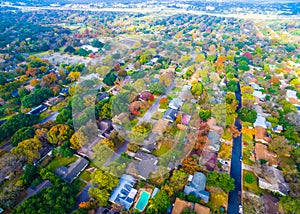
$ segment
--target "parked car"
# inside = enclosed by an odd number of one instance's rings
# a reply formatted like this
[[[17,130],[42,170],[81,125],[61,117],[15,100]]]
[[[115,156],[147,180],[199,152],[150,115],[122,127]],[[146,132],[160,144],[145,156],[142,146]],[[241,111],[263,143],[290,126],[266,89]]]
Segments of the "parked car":
[[[240,203],[239,208],[239,214],[242,214],[243,212],[243,207]]]
[[[240,160],[242,163],[243,158],[244,157],[240,156]]]

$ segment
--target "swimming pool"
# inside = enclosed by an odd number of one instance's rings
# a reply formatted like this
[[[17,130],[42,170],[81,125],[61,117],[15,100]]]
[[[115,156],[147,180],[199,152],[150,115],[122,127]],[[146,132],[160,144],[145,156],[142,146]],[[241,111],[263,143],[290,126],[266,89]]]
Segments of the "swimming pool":
[[[135,206],[135,208],[142,212],[145,208],[147,204],[150,197],[150,193],[143,191],[141,194],[137,203]]]

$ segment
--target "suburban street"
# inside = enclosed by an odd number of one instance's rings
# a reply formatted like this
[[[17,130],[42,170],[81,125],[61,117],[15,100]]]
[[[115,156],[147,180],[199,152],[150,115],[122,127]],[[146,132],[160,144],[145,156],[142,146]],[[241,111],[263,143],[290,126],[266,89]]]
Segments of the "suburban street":
[[[158,97],[156,101],[153,104],[147,111],[141,119],[139,120],[138,125],[142,124],[144,122],[148,122],[156,111],[157,111],[158,107],[159,107],[160,101],[162,97],[166,97],[171,91],[175,86],[175,81],[172,81],[168,87],[165,94]]]
[[[230,176],[235,180],[234,184],[235,184],[235,190],[229,193],[228,204],[228,214],[236,214],[239,212],[238,209],[239,204],[241,204],[242,188],[242,161],[241,163],[240,158],[242,155],[242,134],[238,137],[233,139],[232,156],[231,163]],[[241,94],[240,85],[238,82],[238,90],[235,94],[236,98],[239,102],[239,104],[237,109],[238,111],[241,107],[242,102],[241,98]],[[235,125],[238,129],[240,131],[242,127],[241,122],[239,118],[237,118],[235,122]]]

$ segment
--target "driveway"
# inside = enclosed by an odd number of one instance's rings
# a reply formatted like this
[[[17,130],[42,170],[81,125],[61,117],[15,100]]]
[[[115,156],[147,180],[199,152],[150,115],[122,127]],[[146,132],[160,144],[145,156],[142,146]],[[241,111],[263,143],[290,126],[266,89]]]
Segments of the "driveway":
[[[158,97],[156,101],[154,103],[147,111],[144,115],[139,121],[137,125],[139,125],[143,123],[144,122],[149,122],[153,115],[158,109],[160,102],[160,101],[162,97],[166,97],[171,91],[175,86],[175,81],[172,81],[168,87],[165,94]]]
[[[85,187],[79,194],[76,199],[75,209],[78,209],[78,205],[82,202],[83,202],[89,201],[89,196],[88,191],[91,186],[91,185],[89,182]]]
[[[59,113],[58,112],[54,112],[49,115],[51,116],[49,116],[43,120],[42,119],[41,123],[45,123],[49,121],[55,121],[57,116],[58,116]]]

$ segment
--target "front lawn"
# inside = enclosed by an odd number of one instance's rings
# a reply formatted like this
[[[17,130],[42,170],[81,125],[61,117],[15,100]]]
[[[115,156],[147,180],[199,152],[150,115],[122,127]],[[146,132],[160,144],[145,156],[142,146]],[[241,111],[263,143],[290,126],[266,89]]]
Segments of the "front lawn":
[[[47,111],[43,112],[39,115],[40,122],[41,121],[45,119],[50,116],[50,113]]]
[[[91,179],[91,173],[85,170],[80,174],[79,178],[82,178],[80,179],[87,181],[85,182],[89,182]]]
[[[67,157],[56,157],[50,162],[48,166],[50,170],[54,172],[59,166],[67,166],[72,163],[76,161],[79,158],[75,156],[73,156],[69,158]]]
[[[161,119],[164,113],[165,112],[157,111],[153,114],[152,119],[158,120]]]
[[[258,183],[258,179],[253,172],[247,171],[248,170],[243,170],[243,186],[244,190],[252,192],[257,195],[261,195],[263,192],[263,190],[259,188]],[[250,176],[254,177],[254,181],[251,183],[247,183],[246,180],[249,179]]]

